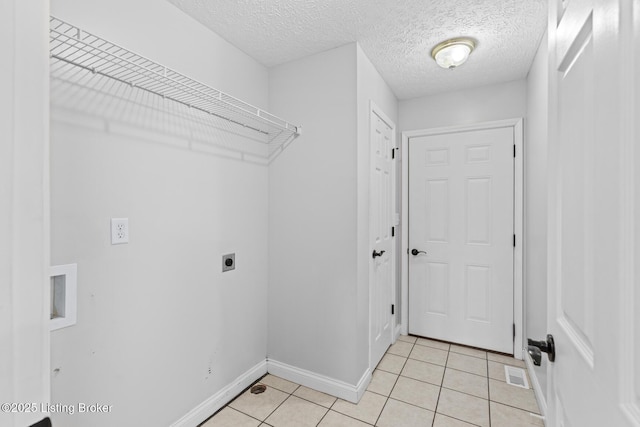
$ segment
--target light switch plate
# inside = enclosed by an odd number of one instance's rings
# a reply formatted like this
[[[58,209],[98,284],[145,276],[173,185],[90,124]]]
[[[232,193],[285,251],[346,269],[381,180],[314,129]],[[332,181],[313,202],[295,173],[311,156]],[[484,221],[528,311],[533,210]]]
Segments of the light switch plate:
[[[121,244],[129,243],[129,233],[128,218],[111,218],[111,245]]]

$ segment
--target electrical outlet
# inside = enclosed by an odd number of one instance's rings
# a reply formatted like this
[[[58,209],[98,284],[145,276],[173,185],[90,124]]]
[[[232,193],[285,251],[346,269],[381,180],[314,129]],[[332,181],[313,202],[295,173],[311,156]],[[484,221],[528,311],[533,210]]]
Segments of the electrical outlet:
[[[235,269],[235,253],[233,253],[229,254],[223,255],[222,260],[222,272],[224,272]]]
[[[129,235],[128,218],[111,218],[111,245],[121,244],[129,243]]]

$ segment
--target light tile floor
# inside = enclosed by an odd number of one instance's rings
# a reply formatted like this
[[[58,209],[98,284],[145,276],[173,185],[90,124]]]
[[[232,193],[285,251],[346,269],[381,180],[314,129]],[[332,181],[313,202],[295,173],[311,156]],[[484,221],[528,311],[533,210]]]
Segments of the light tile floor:
[[[505,382],[504,364],[525,368],[524,363],[511,357],[462,346],[409,336],[402,336],[388,350],[374,372],[372,380],[360,402],[354,404],[302,386],[272,375],[264,376],[259,382],[268,386],[264,393],[255,395],[247,390],[200,427],[256,427],[260,426],[289,427],[317,426],[322,427],[365,427],[369,426],[390,427],[513,427],[544,426],[538,407],[533,391],[509,385]]]

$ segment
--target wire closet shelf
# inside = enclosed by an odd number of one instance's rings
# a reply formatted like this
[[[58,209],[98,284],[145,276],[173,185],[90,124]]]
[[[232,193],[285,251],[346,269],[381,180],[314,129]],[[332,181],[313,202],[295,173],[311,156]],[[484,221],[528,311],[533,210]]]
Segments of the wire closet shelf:
[[[218,90],[210,87],[140,55],[51,16],[50,21],[50,56],[52,60],[73,66],[94,74],[107,77],[116,81],[178,103],[213,118],[221,119],[258,133],[262,140],[269,145],[269,160],[273,158],[287,145],[301,133],[301,128],[265,111]]]

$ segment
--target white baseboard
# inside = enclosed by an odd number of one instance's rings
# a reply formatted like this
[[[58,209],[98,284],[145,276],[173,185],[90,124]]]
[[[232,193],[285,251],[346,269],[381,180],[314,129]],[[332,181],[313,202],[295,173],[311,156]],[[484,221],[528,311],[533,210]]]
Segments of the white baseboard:
[[[270,359],[267,359],[267,371],[272,374],[315,390],[329,394],[354,403],[358,402],[364,393],[371,380],[372,376],[371,371],[367,369],[356,386],[319,374],[292,366],[287,364]]]
[[[534,369],[534,365],[530,355],[526,351],[524,354],[524,360],[528,370],[529,376],[539,407],[542,416],[546,418],[547,409],[547,405],[546,401],[545,396],[542,390]],[[547,420],[542,420],[545,421],[545,425]]]
[[[223,407],[253,383],[267,373],[267,361],[263,360],[230,383],[221,390],[197,406],[184,416],[172,424],[171,427],[196,427],[214,413]]]
[[[397,325],[397,326],[395,329],[393,336],[392,343],[395,343],[398,339],[401,334],[402,330],[402,326],[401,325]]]
[[[205,420],[232,400],[253,383],[267,373],[267,372],[285,379],[354,403],[358,402],[364,393],[372,378],[371,370],[367,369],[356,386],[351,384],[273,360],[267,359],[260,362],[233,381],[221,390],[197,406],[184,416],[172,424],[171,427],[196,427]]]

